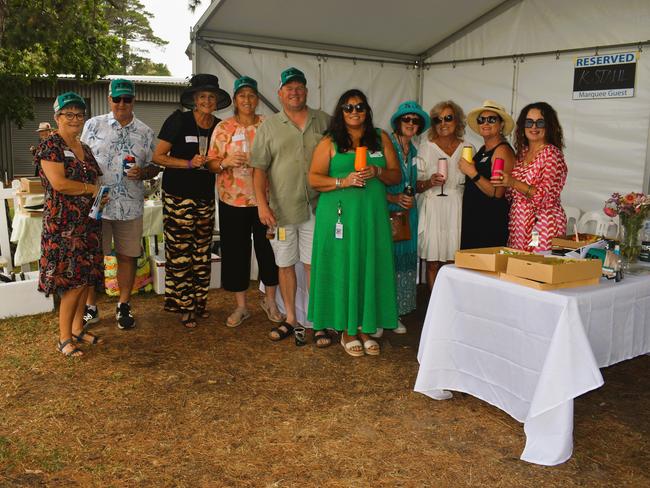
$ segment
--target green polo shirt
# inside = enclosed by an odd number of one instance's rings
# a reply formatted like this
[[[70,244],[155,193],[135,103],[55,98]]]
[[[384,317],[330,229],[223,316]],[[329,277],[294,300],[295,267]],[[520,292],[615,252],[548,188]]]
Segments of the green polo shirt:
[[[251,152],[251,166],[266,171],[270,187],[270,205],[280,226],[301,224],[309,219],[309,203],[314,210],[318,197],[318,192],[312,189],[307,181],[313,151],[328,127],[330,116],[322,111],[308,108],[308,115],[305,126],[302,132],[282,111],[266,119],[257,130]]]

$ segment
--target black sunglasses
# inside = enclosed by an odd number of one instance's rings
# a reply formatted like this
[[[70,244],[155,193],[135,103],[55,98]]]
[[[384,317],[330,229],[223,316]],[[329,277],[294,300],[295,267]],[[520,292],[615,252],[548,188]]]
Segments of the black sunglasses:
[[[420,118],[416,116],[414,117],[404,116],[400,118],[401,122],[408,124],[411,123],[419,126],[423,123],[422,122]]]
[[[353,113],[351,112],[355,111],[358,113],[365,113],[367,109],[367,105],[364,103],[359,103],[355,105],[349,104],[350,103],[341,105],[342,110],[346,113]]]
[[[478,124],[478,125],[482,125],[486,123],[490,124],[494,124],[502,120],[500,116],[488,116],[486,117],[482,116],[478,116],[476,120]]]
[[[132,103],[133,99],[133,97],[124,96],[120,96],[118,97],[111,97],[113,102],[113,103],[118,104],[121,102],[125,102],[123,103],[128,104]]]
[[[546,124],[545,123],[545,119],[539,119],[533,120],[535,119],[526,118],[524,124],[525,128],[531,128],[534,126],[539,129],[545,128]]]
[[[438,116],[433,119],[433,125],[437,125],[443,122],[443,121],[448,123],[453,121],[454,120],[454,116],[453,114],[449,114],[443,117]]]

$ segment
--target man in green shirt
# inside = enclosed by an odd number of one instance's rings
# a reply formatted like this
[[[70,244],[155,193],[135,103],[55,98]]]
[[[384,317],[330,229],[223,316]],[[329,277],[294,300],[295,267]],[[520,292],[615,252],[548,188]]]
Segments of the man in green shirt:
[[[265,226],[275,230],[275,237],[271,242],[279,272],[279,283],[286,310],[286,322],[271,330],[270,339],[276,341],[283,339],[295,331],[297,337],[304,337],[304,329],[297,321],[295,307],[297,284],[295,264],[302,261],[309,284],[309,278],[314,221],[314,212],[319,194],[308,185],[308,176],[313,150],[328,127],[330,117],[324,111],[309,108],[306,103],[307,95],[306,79],[304,73],[293,67],[282,72],[280,88],[278,94],[283,110],[266,119],[256,132],[251,155],[251,165],[254,169],[253,178],[260,220]],[[325,335],[317,338],[317,346],[329,345],[330,339]]]

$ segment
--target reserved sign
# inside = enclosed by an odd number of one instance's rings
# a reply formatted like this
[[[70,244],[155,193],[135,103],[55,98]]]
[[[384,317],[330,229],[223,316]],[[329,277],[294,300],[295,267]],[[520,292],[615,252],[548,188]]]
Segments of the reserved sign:
[[[636,65],[638,57],[638,52],[627,52],[593,56],[576,57],[574,68],[573,100],[585,99],[596,99],[630,97],[634,96]]]

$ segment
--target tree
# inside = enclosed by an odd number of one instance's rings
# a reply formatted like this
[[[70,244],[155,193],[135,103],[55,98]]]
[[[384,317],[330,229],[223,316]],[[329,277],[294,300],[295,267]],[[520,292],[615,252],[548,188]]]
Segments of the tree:
[[[170,76],[171,74],[168,68],[165,64],[161,63],[155,63],[148,59],[144,59],[137,62],[131,67],[130,74],[134,75],[155,76]]]
[[[110,32],[117,36],[121,42],[121,47],[119,57],[120,69],[118,74],[144,74],[136,71],[141,71],[145,68],[159,72],[169,72],[165,64],[153,63],[144,56],[149,52],[146,48],[137,47],[137,44],[150,43],[156,46],[165,46],[168,42],[156,36],[153,31],[149,22],[153,15],[145,9],[143,4],[138,0],[110,0],[107,5],[105,13]]]
[[[91,81],[118,69],[116,53],[120,50],[120,40],[109,31],[104,12],[107,0],[0,0],[0,98],[0,119],[6,118],[20,126],[28,119],[33,118],[33,101],[25,94],[33,80],[48,79],[55,82],[57,74],[73,74],[77,79]]]
[[[201,2],[201,0],[188,0],[188,8],[189,8],[191,12],[195,12],[196,9],[200,6]]]

